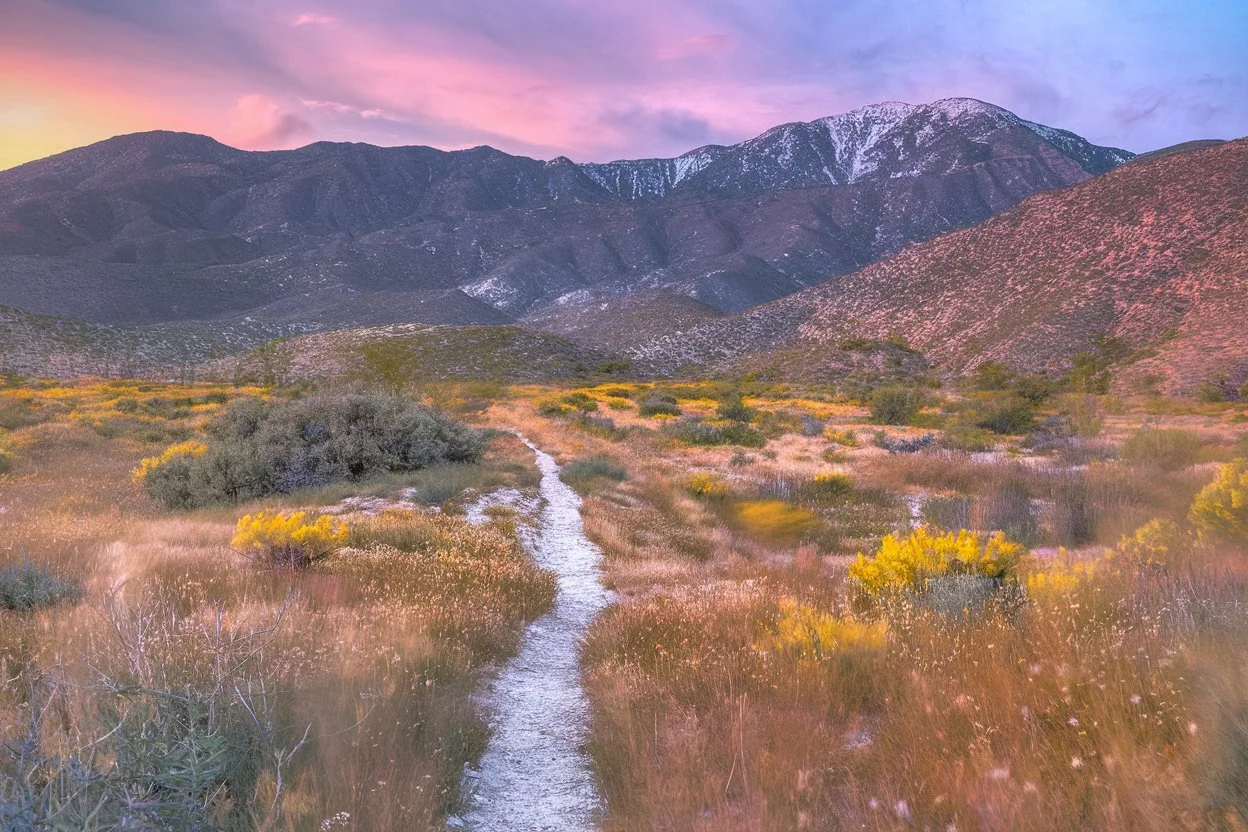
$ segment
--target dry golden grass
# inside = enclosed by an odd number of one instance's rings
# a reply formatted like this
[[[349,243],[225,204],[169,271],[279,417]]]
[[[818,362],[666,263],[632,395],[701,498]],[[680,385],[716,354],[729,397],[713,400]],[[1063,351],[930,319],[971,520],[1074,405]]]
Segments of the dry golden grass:
[[[550,607],[555,585],[521,550],[509,520],[476,530],[460,519],[417,511],[379,518],[344,515],[357,548],[342,550],[301,573],[262,570],[229,548],[237,517],[250,511],[299,503],[297,497],[185,514],[168,514],[152,504],[128,475],[138,461],[169,440],[194,434],[212,409],[179,403],[260,391],[85,384],[3,392],[31,417],[12,432],[19,455],[13,471],[0,477],[0,554],[7,563],[28,559],[82,583],[82,602],[24,614],[0,613],[0,738],[17,741],[44,686],[62,717],[42,732],[48,752],[64,753],[107,733],[114,696],[100,687],[105,678],[144,690],[212,691],[221,708],[237,710],[244,697],[273,730],[271,749],[299,749],[286,766],[261,765],[249,791],[215,798],[211,810],[227,828],[321,830],[326,820],[339,815],[338,829],[440,829],[456,800],[463,766],[482,752],[488,732],[472,700],[483,667],[511,654],[526,623]],[[531,455],[518,441],[497,441],[480,475],[462,480],[470,485],[533,484]],[[152,413],[116,432],[98,427],[115,409],[111,399],[118,388],[144,405],[153,395],[173,404],[164,417]],[[239,696],[221,685],[221,661],[241,644],[256,645],[238,663]],[[301,498],[322,505],[344,495],[327,488]],[[141,693],[127,696],[136,708],[155,700]],[[375,490],[395,493],[405,482],[387,481]]]
[[[1243,554],[1206,550],[1193,559],[1161,568],[1102,558],[1104,549],[1154,516],[1182,521],[1194,492],[1214,474],[1210,464],[1165,473],[1113,461],[1067,470],[1062,459],[973,457],[963,454],[889,454],[870,446],[838,450],[830,466],[822,456],[828,440],[784,433],[759,450],[681,447],[646,432],[614,441],[582,433],[525,406],[531,390],[490,414],[500,424],[517,424],[541,444],[574,458],[604,451],[629,461],[629,480],[593,495],[585,503],[586,530],[606,550],[608,577],[624,596],[596,622],[583,653],[594,718],[591,749],[609,808],[607,830],[981,829],[988,830],[1243,829],[1248,821],[1248,791],[1241,749],[1248,743],[1243,677],[1245,636]],[[968,499],[970,517],[1008,519],[1017,501],[1036,516],[1031,533],[1042,548],[1079,535],[1088,564],[1048,556],[1030,560],[1032,597],[1008,593],[980,614],[950,618],[925,603],[898,601],[885,609],[888,637],[880,649],[825,652],[817,661],[766,650],[794,598],[820,623],[850,615],[843,571],[854,546],[872,550],[883,532],[910,522],[901,495],[936,494]],[[757,539],[734,529],[732,507],[742,500],[777,496],[818,512],[824,532],[798,542]],[[796,396],[747,398],[750,407],[810,412],[835,431],[860,426],[865,410]],[[1116,445],[1152,418],[1139,401],[1096,404],[1106,415],[1103,441]],[[1234,441],[1221,412],[1172,417],[1215,449]],[[828,469],[850,474],[851,495],[811,495],[810,479]],[[686,486],[695,471],[730,485],[733,497],[699,501]],[[682,412],[701,412],[709,400],[681,399]],[[956,585],[939,608],[961,608]]]

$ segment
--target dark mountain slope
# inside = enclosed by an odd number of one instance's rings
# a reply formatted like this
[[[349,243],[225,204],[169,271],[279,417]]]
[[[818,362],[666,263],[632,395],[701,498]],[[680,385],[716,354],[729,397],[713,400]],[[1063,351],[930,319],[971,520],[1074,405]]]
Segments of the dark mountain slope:
[[[676,364],[697,359],[725,362],[752,360],[778,349],[831,349],[845,338],[901,335],[938,365],[957,372],[992,359],[1026,371],[1062,371],[1076,352],[1096,349],[1097,342],[1114,337],[1134,350],[1130,365],[1121,369],[1120,380],[1182,391],[1221,376],[1239,385],[1248,375],[1248,143],[1240,140],[1125,166],[1073,188],[1039,194],[979,226],[930,240],[855,273],[732,318],[717,320],[678,335],[657,339],[634,353],[639,357]]]
[[[702,148],[675,159],[579,165],[563,158],[544,163],[483,148],[453,152],[424,148],[322,143],[291,151],[244,153],[201,136],[161,132],[125,136],[0,172],[0,304],[109,325],[234,317],[326,327],[413,321],[490,323],[533,316],[561,329],[559,300],[592,298],[609,305],[634,292],[686,297],[720,312],[742,310],[861,267],[916,241],[985,220],[1039,190],[1069,186],[1130,159],[1128,152],[1093,146],[1073,134],[1025,121],[1003,109],[968,99],[952,99],[929,105],[884,104],[805,124],[783,125],[739,146]],[[339,308],[316,299],[350,295],[356,300]]]

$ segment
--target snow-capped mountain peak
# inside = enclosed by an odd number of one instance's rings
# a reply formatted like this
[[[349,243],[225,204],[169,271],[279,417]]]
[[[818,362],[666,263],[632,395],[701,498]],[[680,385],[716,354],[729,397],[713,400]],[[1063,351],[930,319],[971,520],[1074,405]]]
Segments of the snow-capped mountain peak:
[[[707,146],[675,158],[580,165],[582,172],[614,196],[629,198],[660,198],[678,190],[727,192],[748,190],[854,184],[869,178],[893,179],[945,173],[995,158],[994,146],[1006,153],[1006,146],[1034,135],[1089,174],[1101,173],[1133,157],[1126,151],[1096,146],[1073,133],[1026,120],[1001,107],[972,98],[949,98],[922,105],[886,101],[813,121],[783,124],[732,147]],[[1003,131],[1014,134],[1009,138],[993,138]]]

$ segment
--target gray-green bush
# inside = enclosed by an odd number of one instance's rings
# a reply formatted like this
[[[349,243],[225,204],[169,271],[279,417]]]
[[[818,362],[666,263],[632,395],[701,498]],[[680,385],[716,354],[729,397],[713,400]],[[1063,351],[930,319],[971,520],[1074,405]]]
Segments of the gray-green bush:
[[[766,437],[761,431],[747,424],[739,422],[732,422],[722,425],[711,425],[703,422],[690,420],[673,424],[667,427],[666,432],[685,444],[710,446],[721,445],[736,445],[747,447],[762,448],[766,443]]]
[[[923,397],[920,391],[897,387],[879,388],[872,394],[870,403],[871,421],[877,424],[896,425],[907,425],[917,414],[922,407]]]
[[[235,502],[342,481],[355,481],[386,472],[414,471],[445,462],[477,462],[487,444],[481,433],[435,411],[399,397],[354,394],[324,395],[282,403],[246,398],[235,403],[207,429],[207,451],[200,456],[180,455],[152,470],[143,481],[150,495],[172,508],[191,508],[208,504]]]
[[[75,600],[80,592],[77,585],[34,563],[25,561],[20,564],[0,568],[0,608],[12,611],[24,611]]]

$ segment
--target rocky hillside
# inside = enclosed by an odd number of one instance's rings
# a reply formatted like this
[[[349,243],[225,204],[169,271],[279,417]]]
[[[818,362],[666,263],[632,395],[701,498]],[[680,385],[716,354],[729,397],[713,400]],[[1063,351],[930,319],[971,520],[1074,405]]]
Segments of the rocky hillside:
[[[293,151],[244,153],[202,136],[158,132],[123,136],[0,173],[0,305],[100,324],[143,324],[195,320],[315,330],[409,322],[498,324],[533,319],[558,331],[575,325],[572,310],[630,304],[633,294],[681,299],[662,306],[682,314],[736,312],[855,270],[920,240],[983,221],[1040,190],[1074,185],[1129,160],[1131,153],[1092,145],[1074,134],[1028,122],[998,107],[963,98],[921,106],[884,104],[805,124],[784,125],[734,147],[704,147],[674,159],[591,164],[519,158],[485,147],[451,153],[428,148],[319,143]]]
[[[667,355],[670,367],[691,359],[723,363],[752,361],[777,350],[832,348],[850,338],[900,335],[940,367],[957,372],[993,359],[1025,371],[1062,371],[1075,354],[1114,338],[1130,352],[1118,375],[1120,384],[1179,391],[1224,378],[1233,386],[1248,379],[1248,240],[1248,140],[1238,140],[1133,163],[1069,189],[1038,194],[981,225],[933,239],[859,271],[738,316],[702,324],[635,349],[635,355],[653,360]]]

